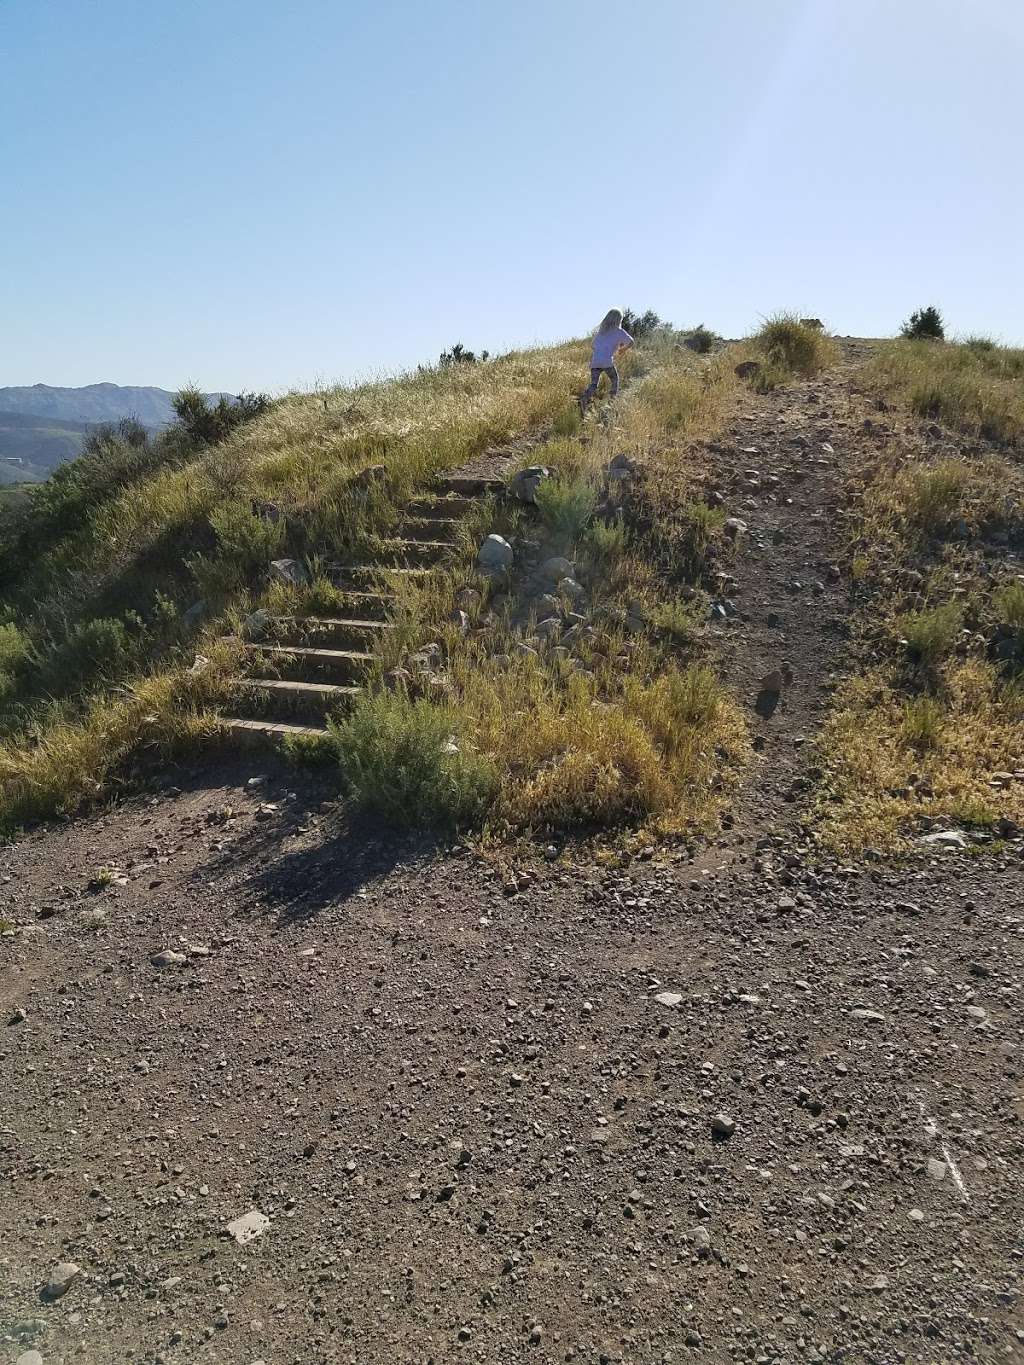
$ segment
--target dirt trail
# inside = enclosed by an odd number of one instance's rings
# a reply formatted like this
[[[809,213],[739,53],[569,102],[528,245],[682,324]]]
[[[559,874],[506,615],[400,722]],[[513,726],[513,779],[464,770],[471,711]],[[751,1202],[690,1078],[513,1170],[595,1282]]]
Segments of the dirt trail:
[[[764,672],[791,662],[795,679],[758,727],[765,741],[729,832],[697,857],[665,853],[620,870],[555,865],[523,870],[515,892],[484,864],[369,833],[339,834],[328,785],[267,764],[177,775],[179,785],[0,852],[4,917],[30,930],[0,939],[0,1365],[33,1348],[52,1361],[292,1363],[675,1365],[682,1361],[987,1362],[1022,1358],[1022,1062],[1023,873],[1015,848],[984,860],[947,856],[855,873],[811,854],[801,837],[810,741],[844,655],[845,585],[829,569],[840,554],[839,475],[863,422],[849,383],[853,346],[836,374],[744,403],[712,452],[714,486],[743,522],[719,644],[727,672],[752,707]],[[43,1303],[39,1291],[59,1260],[81,1267],[66,1295]],[[253,1209],[271,1221],[244,1249],[223,1229]],[[86,885],[103,864],[122,874],[101,891]],[[158,969],[150,956],[169,948],[183,961]]]

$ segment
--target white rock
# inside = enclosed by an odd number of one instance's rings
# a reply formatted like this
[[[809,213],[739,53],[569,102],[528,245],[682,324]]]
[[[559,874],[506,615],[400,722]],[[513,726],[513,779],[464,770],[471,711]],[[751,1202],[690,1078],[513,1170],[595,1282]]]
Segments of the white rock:
[[[150,956],[151,965],[159,969],[184,964],[187,960],[186,955],[175,950],[165,949]]]
[[[655,1001],[667,1007],[673,1008],[677,1006],[682,1002],[683,996],[679,993],[668,991],[663,991],[654,996]]]
[[[257,1210],[253,1210],[233,1220],[226,1225],[226,1230],[240,1246],[244,1246],[262,1235],[270,1225],[270,1219]]]
[[[510,544],[502,537],[492,533],[485,538],[478,552],[477,562],[481,569],[489,573],[505,573],[511,569],[514,559],[514,553]]]
[[[81,1269],[77,1264],[61,1262],[54,1266],[49,1279],[43,1290],[43,1298],[51,1300],[62,1297],[81,1273]]]
[[[271,580],[295,586],[304,584],[309,578],[303,565],[294,559],[286,558],[272,561],[269,566],[269,572]]]

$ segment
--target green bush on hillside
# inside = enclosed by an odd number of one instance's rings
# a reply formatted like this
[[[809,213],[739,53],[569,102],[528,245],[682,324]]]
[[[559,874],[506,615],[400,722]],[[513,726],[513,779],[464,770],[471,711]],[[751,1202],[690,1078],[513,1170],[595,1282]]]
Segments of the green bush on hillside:
[[[912,313],[901,327],[901,337],[912,340],[930,339],[943,340],[945,335],[944,325],[939,308],[933,306],[928,306]]]

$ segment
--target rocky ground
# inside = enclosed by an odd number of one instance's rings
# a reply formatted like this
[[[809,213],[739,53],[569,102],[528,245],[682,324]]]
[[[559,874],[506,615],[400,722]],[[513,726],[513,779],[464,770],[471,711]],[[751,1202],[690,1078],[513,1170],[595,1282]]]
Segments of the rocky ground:
[[[841,464],[865,433],[849,346],[842,370],[744,404],[709,452],[709,487],[746,526],[721,589],[718,644],[729,676],[752,708],[759,753],[729,830],[695,855],[651,850],[623,870],[556,862],[501,872],[460,851],[397,843],[382,831],[343,832],[326,783],[258,761],[171,776],[172,783],[100,815],[35,833],[0,853],[0,1248],[0,1361],[451,1363],[756,1361],[937,1362],[1024,1360],[1024,1139],[1021,1065],[1024,862],[1015,843],[982,857],[935,845],[899,866],[844,867],[817,854],[804,829],[813,735],[844,657],[846,602],[841,566]],[[788,662],[794,675],[777,704],[758,682]]]

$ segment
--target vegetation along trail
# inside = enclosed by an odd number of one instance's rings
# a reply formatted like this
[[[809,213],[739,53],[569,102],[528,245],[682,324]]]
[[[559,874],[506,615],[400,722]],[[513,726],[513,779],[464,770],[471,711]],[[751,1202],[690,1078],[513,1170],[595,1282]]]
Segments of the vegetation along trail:
[[[291,768],[272,754],[187,759],[117,805],[23,835],[0,852],[4,931],[0,944],[0,1360],[281,1362],[665,1365],[683,1360],[864,1363],[1018,1360],[1024,1352],[1021,1019],[1023,864],[1013,805],[1024,748],[971,774],[951,722],[969,676],[1006,748],[1016,740],[1017,703],[996,669],[1017,553],[1015,485],[1008,474],[989,502],[977,472],[1011,456],[1006,434],[969,431],[958,413],[917,414],[878,379],[879,345],[846,340],[824,369],[774,379],[764,361],[752,381],[722,388],[713,417],[684,441],[693,496],[721,516],[702,573],[700,657],[717,664],[749,722],[752,751],[739,775],[723,767],[721,819],[708,837],[676,828],[577,848],[548,834],[485,859],[476,847],[346,823],[334,771]],[[923,540],[894,516],[868,536],[877,481],[921,491],[945,460],[971,461]],[[944,607],[947,590],[961,614],[943,655],[908,659],[907,617]],[[872,769],[854,742],[868,715],[880,764]],[[900,730],[925,700],[931,738]]]

